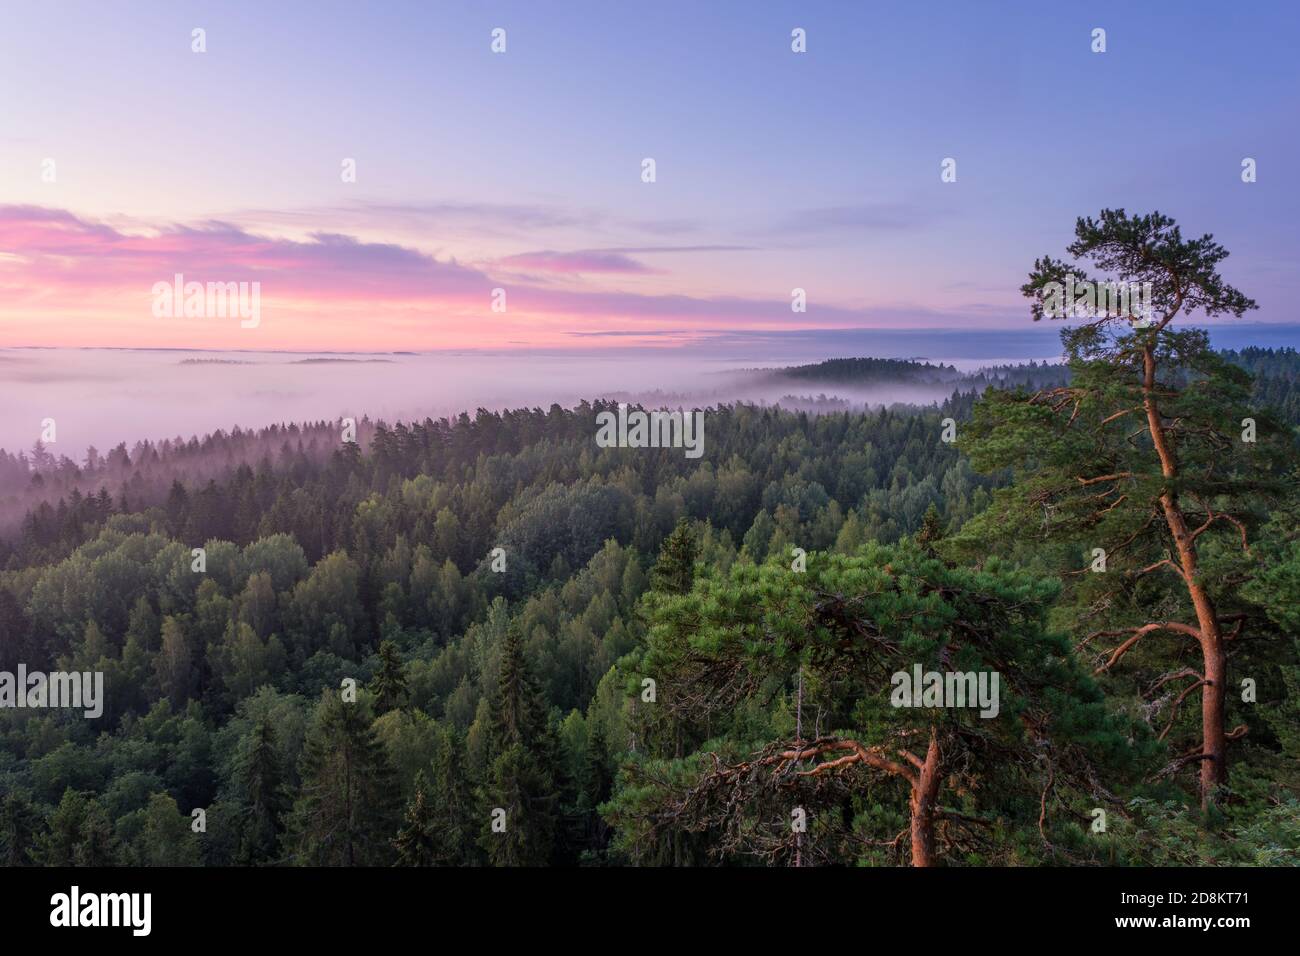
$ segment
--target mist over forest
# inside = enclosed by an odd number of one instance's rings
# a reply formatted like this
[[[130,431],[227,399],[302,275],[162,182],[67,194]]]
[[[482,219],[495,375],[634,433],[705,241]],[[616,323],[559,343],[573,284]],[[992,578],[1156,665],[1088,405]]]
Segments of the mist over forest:
[[[925,409],[964,410],[985,388],[1038,388],[1068,383],[1069,370],[1057,361],[986,364],[970,358],[947,363],[924,360],[860,357],[774,367],[727,367],[722,360],[697,354],[636,356],[514,355],[321,355],[95,350],[74,351],[12,350],[0,353],[8,390],[26,395],[28,413],[6,416],[0,428],[16,444],[9,450],[0,442],[0,539],[14,534],[25,517],[74,493],[81,498],[127,499],[138,506],[161,504],[173,482],[194,485],[227,478],[239,465],[283,467],[294,457],[320,465],[340,448],[343,419],[356,422],[355,440],[364,454],[376,430],[418,422],[445,422],[518,408],[569,408],[594,402],[624,403],[649,409],[690,409],[749,404],[817,415],[892,408],[904,414]],[[1295,404],[1294,373],[1286,367],[1295,350],[1248,349],[1230,356],[1261,374],[1256,390],[1284,408]],[[35,394],[48,390],[47,410],[75,400],[76,414],[53,416],[56,442],[42,443]],[[186,431],[206,414],[214,420],[210,432]],[[38,438],[25,449],[19,444],[35,419]],[[457,404],[458,398],[477,391],[483,401]],[[111,442],[125,428],[136,437]],[[332,409],[329,418],[308,417],[322,409]],[[607,383],[581,387],[563,384],[575,381]],[[430,398],[426,406],[411,398],[417,394]]]
[[[1060,4],[668,3],[179,3],[7,3],[0,32],[0,75],[16,92],[0,111],[0,907],[7,941],[76,927],[83,942],[149,937],[175,949],[218,940],[366,945],[435,909],[501,946],[554,931],[559,894],[582,900],[568,921],[596,939],[625,937],[632,912],[658,937],[808,946],[810,912],[867,916],[872,940],[975,949],[1159,928],[1228,936],[1293,922],[1284,874],[1300,866],[1300,200],[1290,166],[1300,144],[1296,0]],[[679,899],[694,879],[727,884],[728,906],[650,900],[647,877]]]
[[[572,407],[584,401],[614,401],[651,408],[704,408],[743,402],[818,413],[853,411],[890,406],[936,406],[958,392],[981,391],[987,384],[1061,381],[1064,367],[1033,364],[963,372],[954,365],[896,359],[855,359],[783,368],[732,368],[719,359],[694,353],[635,355],[312,355],[249,353],[193,354],[155,351],[1,352],[14,412],[0,423],[0,531],[12,530],[25,511],[74,491],[90,497],[105,489],[116,499],[124,490],[141,502],[156,503],[174,480],[200,483],[227,473],[236,465],[279,460],[286,446],[316,462],[339,447],[342,419],[353,418],[363,452],[376,425],[458,418],[461,414],[522,408]],[[54,442],[40,441],[46,419],[53,421]]]
[[[617,390],[591,401],[391,422],[361,416],[354,441],[343,441],[339,422],[321,420],[90,450],[79,464],[38,448],[0,457],[5,526],[0,534],[0,667],[93,669],[106,675],[107,698],[97,730],[80,720],[45,726],[11,710],[0,715],[0,778],[7,792],[0,848],[9,863],[211,865],[296,863],[470,865],[775,862],[905,861],[899,840],[872,849],[840,823],[804,843],[771,827],[758,803],[737,813],[728,802],[732,770],[672,758],[684,731],[701,744],[717,707],[758,691],[749,678],[724,678],[715,703],[687,689],[723,677],[674,647],[681,613],[717,615],[721,635],[736,624],[727,587],[776,626],[801,628],[786,606],[790,553],[811,555],[816,593],[832,595],[868,575],[905,569],[913,585],[869,612],[874,622],[921,613],[930,586],[951,597],[994,661],[1040,642],[1075,720],[1092,740],[1087,758],[1060,754],[1063,811],[1098,765],[1141,795],[1134,818],[1160,841],[1125,838],[1110,848],[1132,864],[1169,860],[1178,789],[1137,782],[1160,758],[1155,723],[1177,723],[1178,709],[1158,700],[1145,720],[1101,707],[1095,689],[1043,631],[1054,586],[996,563],[973,573],[993,546],[1030,568],[1077,561],[1071,550],[1044,550],[987,523],[1014,499],[1013,473],[936,438],[950,424],[980,434],[1008,425],[1008,405],[1071,392],[1067,367],[1030,363],[963,371],[950,364],[857,357],[776,368],[694,369],[669,389]],[[1173,379],[1190,392],[1232,381],[1282,448],[1300,423],[1300,356],[1294,350],[1247,349],[1200,360]],[[1042,849],[992,842],[912,814],[911,862],[1085,861],[1099,851],[1064,812]],[[696,464],[674,449],[597,448],[595,420],[618,400],[673,407],[706,404],[705,460]],[[832,675],[876,666],[846,650],[822,660],[810,646],[809,686],[799,671],[797,712],[812,721],[813,750],[842,745],[821,735],[823,721],[848,720]],[[1295,817],[1279,790],[1274,808],[1246,813],[1250,833],[1202,845],[1207,859],[1270,862]],[[246,371],[278,379],[355,363],[187,355],[168,367],[177,378]],[[789,736],[793,689],[784,670],[777,710],[738,711],[728,759],[745,757],[745,724],[760,717],[768,735]],[[345,825],[314,794],[338,789],[334,761],[345,751],[361,762],[365,779],[328,799],[361,799],[365,814]],[[1291,746],[1289,717],[1274,707],[1251,745],[1252,762],[1279,760]],[[533,795],[514,809],[517,837],[502,843],[479,820],[511,786]],[[1015,819],[1020,790],[1036,778],[1028,763],[1012,772],[982,811]],[[834,819],[848,794],[840,776],[803,790],[803,806]],[[1272,698],[1293,678],[1282,647],[1252,664]],[[1284,615],[1286,585],[1255,588],[1240,619]],[[986,728],[963,728],[958,713],[944,747],[979,762]],[[648,672],[675,689],[661,712],[638,706],[634,691]],[[185,807],[207,807],[212,828],[202,841],[185,834]],[[363,710],[338,709],[338,685],[364,681]],[[395,358],[354,364],[404,375],[428,374]],[[910,722],[887,708],[870,719],[906,736]],[[881,792],[889,828],[899,824],[898,792]],[[747,759],[784,766],[790,755],[762,749]],[[339,824],[350,828],[346,850],[326,834]],[[757,833],[730,829],[756,812]],[[1263,530],[1284,538],[1285,512]],[[128,755],[143,745],[155,755],[141,765]],[[1059,607],[1058,626],[1085,611]],[[699,774],[693,791],[670,775]]]

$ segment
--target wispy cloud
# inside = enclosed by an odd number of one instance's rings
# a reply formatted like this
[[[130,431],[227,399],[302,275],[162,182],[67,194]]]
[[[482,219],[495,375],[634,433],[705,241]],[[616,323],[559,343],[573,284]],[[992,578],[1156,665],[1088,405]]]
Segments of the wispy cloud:
[[[542,203],[497,203],[474,201],[357,199],[338,203],[291,209],[248,208],[229,214],[235,221],[293,226],[305,229],[324,228],[411,234],[423,233],[450,234],[465,232],[488,238],[524,240],[541,234],[573,231],[614,236],[675,236],[702,232],[705,224],[689,218],[631,218],[601,209]]]
[[[502,258],[498,264],[512,270],[537,271],[571,274],[596,273],[649,273],[655,271],[627,255],[622,253],[597,250],[582,250],[571,252],[559,252],[545,250],[518,254]]]
[[[631,247],[521,253],[476,266],[396,243],[369,241],[336,231],[317,231],[296,238],[264,234],[227,222],[133,224],[129,230],[90,220],[65,210],[31,206],[0,206],[0,286],[4,291],[4,318],[18,316],[26,323],[0,322],[0,329],[12,343],[187,345],[197,333],[192,322],[161,327],[152,320],[149,307],[152,286],[181,272],[188,282],[260,281],[267,337],[276,336],[274,347],[352,348],[427,347],[457,342],[490,345],[524,340],[555,343],[574,333],[593,335],[654,329],[692,333],[702,329],[769,329],[903,324],[950,325],[954,315],[918,308],[864,309],[815,301],[808,313],[792,314],[787,296],[690,295],[616,286],[620,275],[636,281],[661,273],[633,256]],[[707,252],[730,246],[637,246],[638,254]],[[587,273],[604,275],[606,286],[598,289],[563,281]],[[493,289],[508,288],[508,312],[492,312]]]
[[[132,234],[61,210],[27,206],[0,206],[0,275],[22,276],[34,293],[72,293],[100,289],[147,288],[179,271],[198,281],[270,280],[280,294],[319,297],[335,295],[372,298],[417,293],[422,295],[479,293],[488,281],[477,270],[396,244],[363,242],[347,235],[318,231],[305,240],[260,236],[226,222],[212,221],[196,225],[165,224]]]
[[[835,205],[795,211],[777,218],[768,229],[769,233],[787,237],[853,233],[888,234],[928,227],[940,217],[934,208],[915,203],[895,202],[877,202],[875,203]]]
[[[758,251],[761,247],[750,245],[722,244],[704,244],[698,245],[612,247],[591,251],[636,255],[641,255],[659,253],[695,253],[749,251]]]

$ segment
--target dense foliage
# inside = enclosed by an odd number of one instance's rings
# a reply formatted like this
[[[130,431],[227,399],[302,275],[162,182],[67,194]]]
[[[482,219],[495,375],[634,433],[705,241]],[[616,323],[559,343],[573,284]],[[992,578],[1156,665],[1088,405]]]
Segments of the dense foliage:
[[[1178,755],[1163,728],[1170,700],[1153,709],[1134,675],[1094,675],[1072,639],[1094,623],[1077,609],[1096,598],[1065,576],[1080,542],[988,539],[984,554],[969,554],[980,516],[1011,494],[1016,461],[994,461],[987,475],[941,436],[945,417],[967,427],[976,398],[964,391],[939,408],[813,415],[735,404],[708,410],[704,459],[669,450],[600,448],[592,441],[603,402],[390,426],[365,424],[353,445],[328,423],[117,450],[77,466],[6,456],[6,486],[47,485],[0,549],[0,669],[103,671],[108,695],[101,718],[54,710],[0,710],[0,856],[7,864],[307,864],[500,865],[735,862],[969,862],[1294,862],[1300,835],[1300,670],[1295,659],[1300,563],[1295,501],[1280,484],[1251,514],[1253,565],[1216,550],[1208,558],[1262,639],[1244,658],[1258,685],[1259,725],[1241,745],[1233,799],[1201,818],[1192,775],[1157,773]],[[888,707],[889,674],[914,664],[997,669],[1007,682],[997,720]],[[1258,382],[1294,433],[1296,354],[1252,352],[1226,358],[1261,372],[1253,398],[1245,372],[1225,372],[1234,398],[1265,418]],[[993,375],[1000,386],[1059,387],[1057,371]],[[1155,582],[1124,599],[1148,605],[1171,599]],[[995,410],[1018,394],[994,391],[980,405]],[[1094,807],[1109,812],[1109,830],[1092,833]],[[790,829],[792,809],[807,812],[807,831]]]

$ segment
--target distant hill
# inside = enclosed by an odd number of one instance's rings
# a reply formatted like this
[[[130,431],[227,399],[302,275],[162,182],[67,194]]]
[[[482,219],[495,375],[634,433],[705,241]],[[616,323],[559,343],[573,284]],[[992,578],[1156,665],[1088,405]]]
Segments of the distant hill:
[[[866,357],[832,359],[813,364],[789,367],[771,371],[773,377],[808,382],[848,385],[905,384],[936,384],[960,381],[961,374],[952,366],[907,359],[891,359]]]
[[[856,357],[833,359],[817,363],[767,371],[771,379],[794,383],[848,386],[907,385],[951,385],[964,391],[973,389],[981,391],[988,386],[1007,387],[1039,387],[1065,383],[1070,375],[1063,365],[1035,362],[985,367],[976,372],[961,372],[952,365],[934,364],[923,360]]]

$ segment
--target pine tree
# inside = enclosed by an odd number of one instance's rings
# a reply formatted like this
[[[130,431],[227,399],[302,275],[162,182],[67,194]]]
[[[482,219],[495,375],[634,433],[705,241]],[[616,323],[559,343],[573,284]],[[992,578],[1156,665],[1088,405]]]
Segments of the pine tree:
[[[607,816],[620,830],[620,846],[638,859],[663,860],[668,841],[683,833],[700,834],[724,860],[757,855],[774,863],[795,855],[837,863],[857,863],[865,845],[901,845],[902,834],[853,834],[847,822],[882,801],[906,821],[912,866],[935,866],[947,843],[960,845],[1033,805],[1035,817],[1068,791],[1103,799],[1094,767],[1107,766],[1119,780],[1133,758],[1121,724],[1108,716],[1099,690],[1073,659],[1068,641],[1045,628],[1046,612],[1059,586],[991,559],[982,570],[948,566],[910,543],[891,548],[868,545],[859,555],[815,554],[804,573],[793,573],[778,556],[762,567],[737,562],[728,574],[702,576],[691,593],[651,603],[650,645],[640,669],[658,675],[660,708],[673,711],[685,742],[708,746],[681,756],[635,761]],[[792,721],[756,752],[751,748],[773,693],[793,688],[802,673],[826,718],[819,731],[798,733]],[[903,702],[895,692],[918,671],[932,675],[977,675],[992,692],[993,707],[964,688],[959,702],[927,695]],[[791,806],[803,807],[821,823],[817,840],[802,841],[790,825]],[[966,805],[959,812],[945,808],[946,800],[959,793]]]
[[[1166,773],[1197,765],[1203,806],[1227,779],[1227,746],[1230,735],[1227,729],[1228,650],[1240,639],[1250,610],[1239,603],[1239,588],[1249,577],[1249,539],[1279,487],[1278,466],[1288,438],[1266,409],[1251,406],[1249,375],[1211,351],[1206,331],[1180,328],[1191,314],[1240,317],[1256,303],[1223,281],[1217,268],[1228,252],[1208,235],[1186,241],[1173,220],[1158,213],[1138,217],[1110,209],[1078,221],[1069,255],[1102,273],[1089,277],[1080,266],[1046,257],[1038,260],[1021,291],[1031,299],[1033,319],[1067,317],[1069,291],[1137,286],[1150,301],[1150,309],[1123,308],[1124,301],[1096,303],[1084,320],[1061,333],[1071,369],[1071,383],[1030,393],[989,390],[960,441],[979,470],[1017,469],[1016,485],[997,493],[994,507],[964,528],[956,547],[978,554],[993,540],[1017,536],[1038,540],[1038,558],[1062,548],[1075,566],[1061,568],[1071,578],[1080,618],[1090,622],[1082,644],[1107,649],[1096,659],[1098,672],[1110,672],[1120,663],[1146,665],[1148,693],[1182,690],[1166,719],[1170,732],[1183,699],[1198,688],[1201,708],[1197,745],[1164,768]],[[1225,556],[1211,575],[1206,555],[1235,548],[1236,562]],[[1195,647],[1200,667],[1188,667],[1183,650]],[[1079,568],[1080,552],[1091,562]]]

